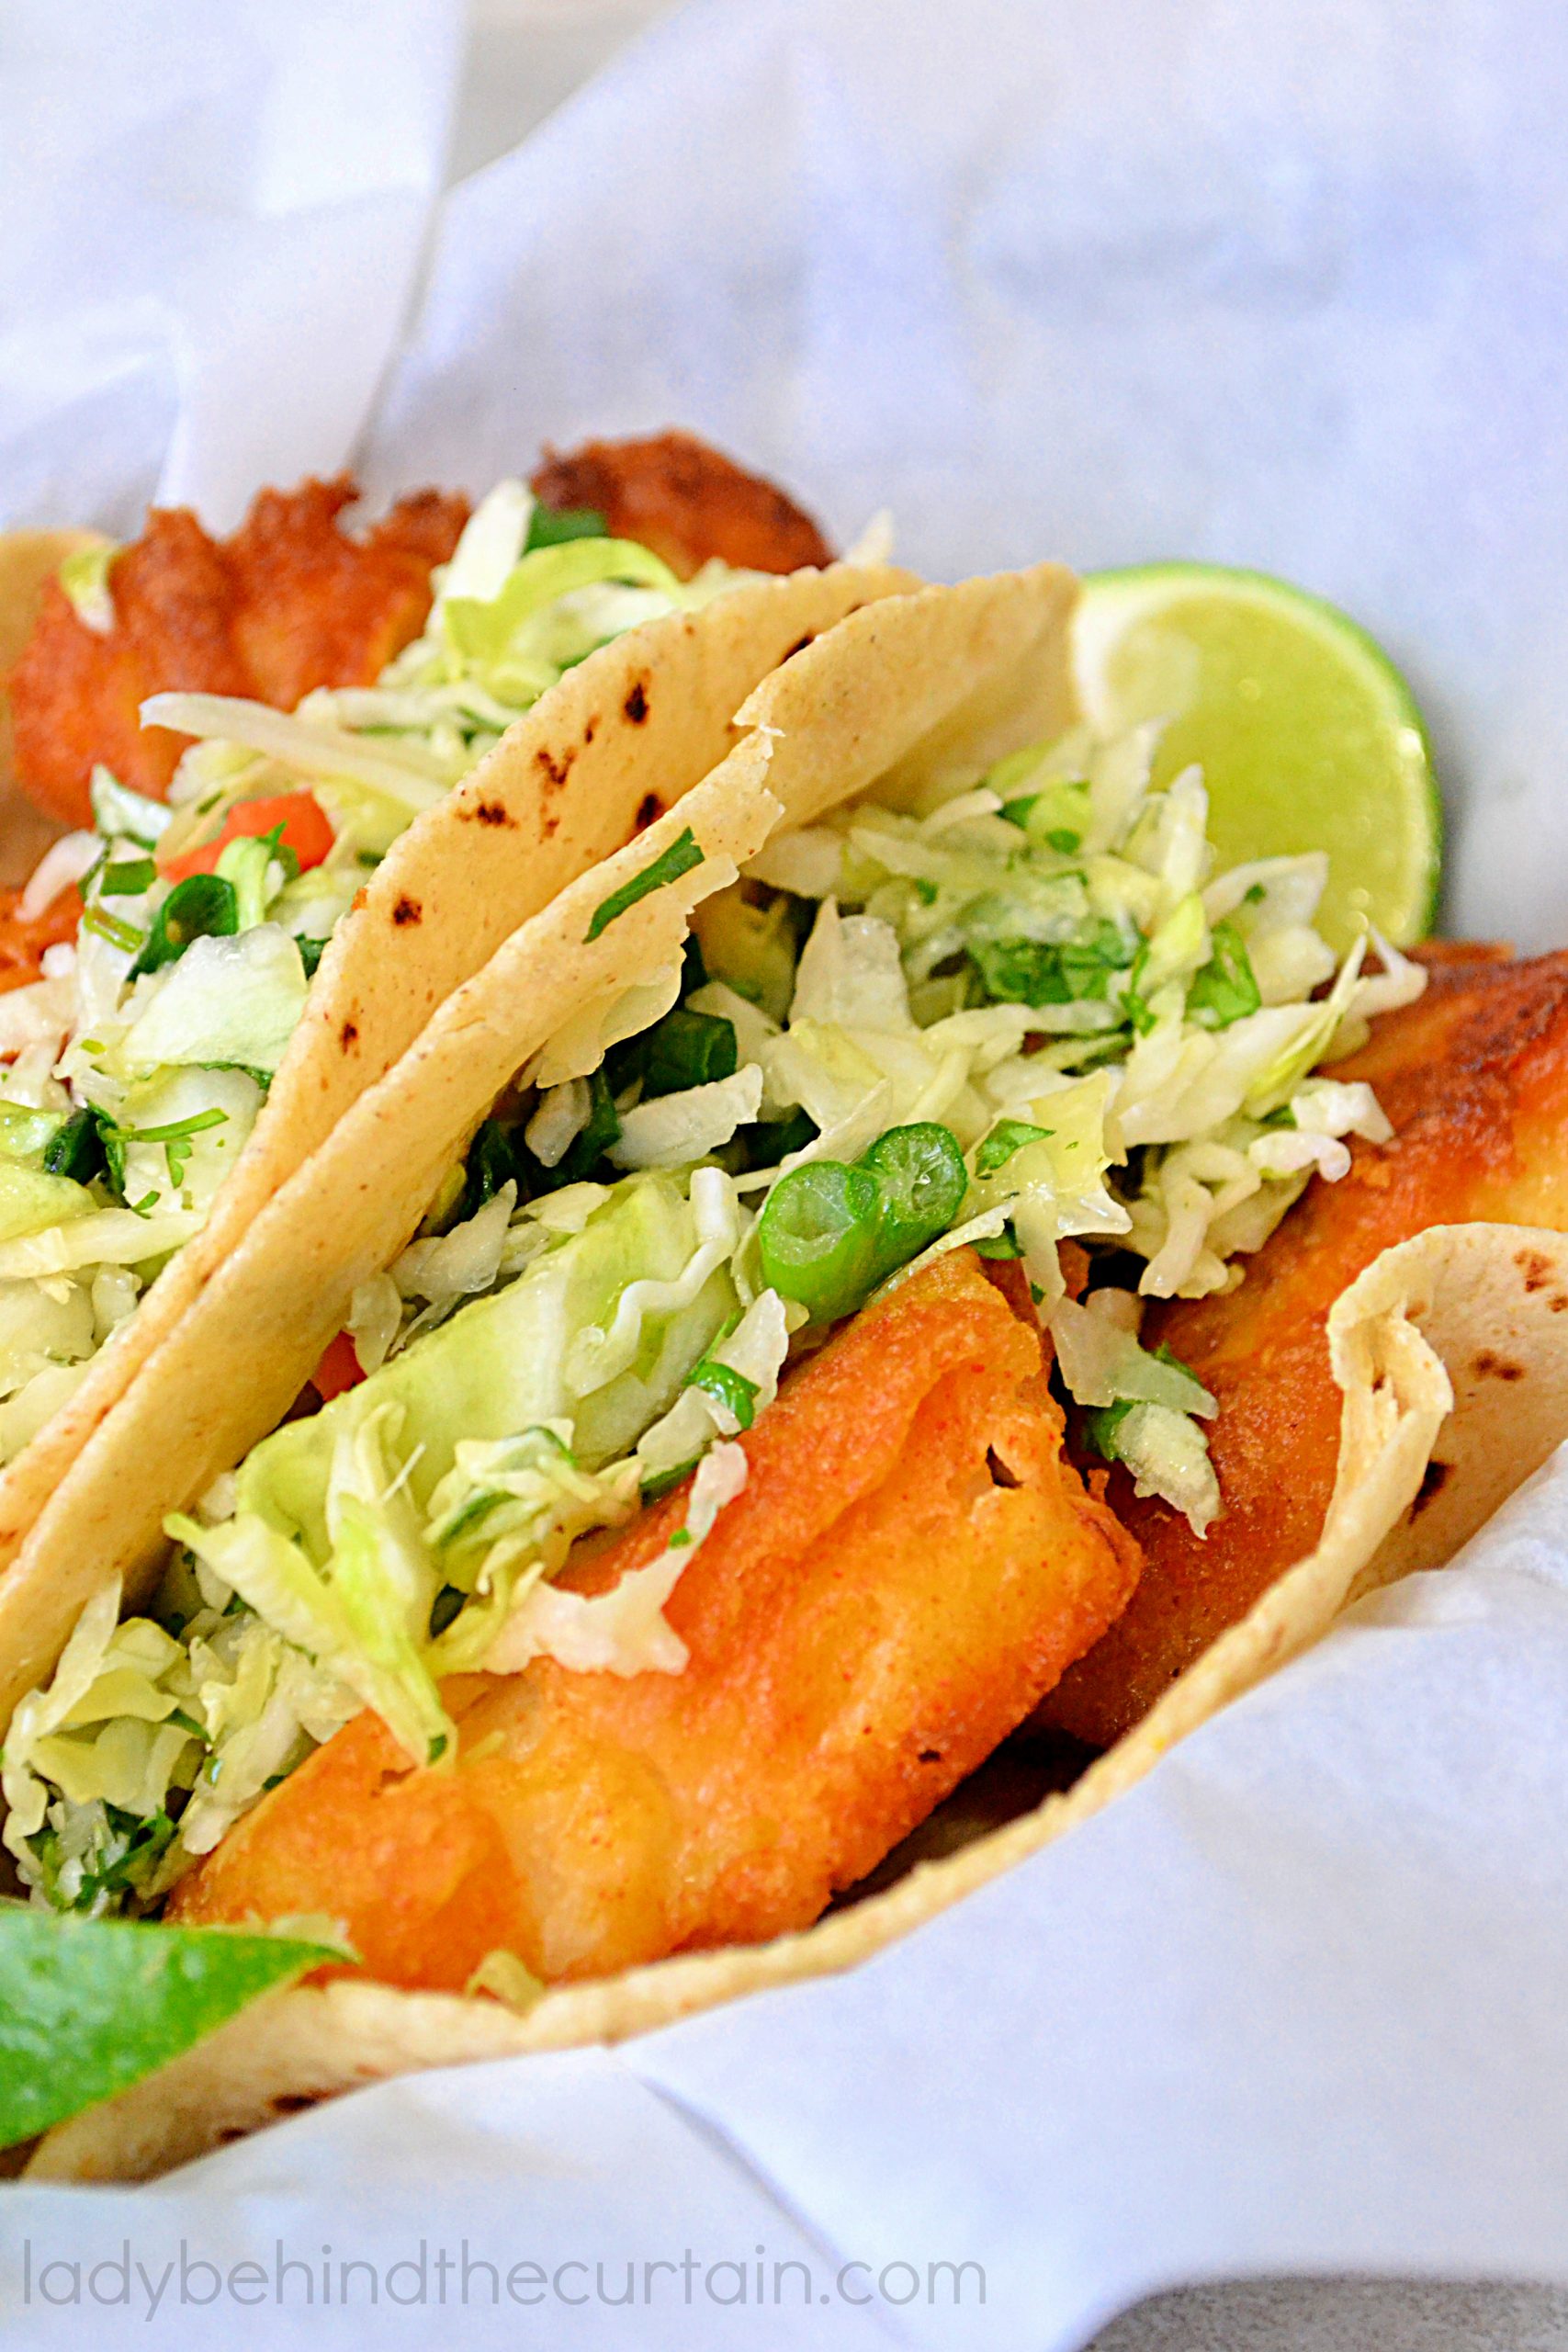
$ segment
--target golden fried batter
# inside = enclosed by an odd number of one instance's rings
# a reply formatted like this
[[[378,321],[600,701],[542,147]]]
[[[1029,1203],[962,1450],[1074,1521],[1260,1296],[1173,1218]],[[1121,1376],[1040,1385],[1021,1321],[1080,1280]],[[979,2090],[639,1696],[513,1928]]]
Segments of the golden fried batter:
[[[1427,991],[1416,1004],[1381,1019],[1367,1047],[1331,1074],[1371,1080],[1396,1131],[1388,1146],[1354,1145],[1352,1170],[1336,1185],[1316,1178],[1227,1296],[1154,1306],[1145,1321],[1145,1344],[1168,1343],[1216,1396],[1220,1411],[1208,1429],[1224,1510],[1201,1543],[1165,1503],[1135,1499],[1124,1472],[1113,1472],[1109,1498],[1145,1547],[1145,1571],[1128,1611],[1045,1703],[1043,1719],[1098,1745],[1107,1745],[1143,1715],[1179,1672],[1318,1539],[1336,1476],[1342,1398],[1329,1369],[1325,1321],[1335,1299],[1383,1249],[1438,1223],[1487,1219],[1568,1230],[1568,953],[1521,962],[1489,960],[1482,954],[1435,956]]]
[[[811,517],[772,483],[745,470],[695,436],[671,430],[657,436],[615,442],[592,441],[564,457],[548,449],[530,485],[543,503],[553,509],[591,509],[604,514],[611,535],[637,541],[663,558],[681,577],[689,577],[715,556],[732,566],[778,573],[830,563],[834,551]]]
[[[346,476],[327,483],[310,481],[290,493],[264,490],[239,530],[227,541],[213,541],[188,510],[152,510],[143,537],[118,553],[109,572],[115,625],[102,635],[82,621],[55,581],[47,585],[38,621],[9,680],[17,776],[28,796],[68,824],[90,824],[89,779],[99,761],[136,789],[162,798],[187,738],[140,725],[140,704],[153,693],[177,688],[250,696],[289,709],[314,686],[367,684],[420,629],[430,607],[430,568],[449,557],[467,515],[466,501],[426,491],[404,500],[360,538],[346,535],[337,518],[356,492]]]
[[[342,1919],[371,1974],[407,1987],[459,1988],[490,1950],[506,1947],[547,1981],[598,1975],[682,1950],[762,1939],[814,1921],[836,1891],[860,1879],[999,1742],[1122,1608],[1138,1575],[1136,1546],[1059,1457],[1061,1421],[1042,1370],[1040,1342],[964,1251],[939,1261],[846,1328],[793,1375],[745,1442],[750,1481],[685,1570],[666,1611],[692,1655],[682,1675],[574,1673],[544,1660],[516,1677],[464,1677],[444,1691],[462,1737],[457,1770],[413,1770],[375,1715],[361,1715],[261,1804],[176,1891],[170,1916],[193,1923],[321,1911]],[[592,1592],[657,1557],[685,1516],[684,1490],[654,1506],[565,1582]]]
[[[313,687],[367,685],[423,627],[431,604],[430,570],[449,558],[468,511],[464,498],[427,490],[407,497],[361,537],[349,537],[337,518],[357,493],[348,477],[260,493],[241,528],[227,541],[213,541],[188,510],[152,510],[144,535],[115,558],[110,579],[115,621],[107,635],[88,628],[51,581],[31,635],[8,680],[18,780],[30,798],[69,825],[91,822],[87,785],[96,762],[139,790],[163,798],[187,738],[139,725],[141,701],[172,688],[250,696],[289,710]],[[737,566],[778,572],[830,562],[833,552],[813,522],[773,486],[689,435],[674,433],[627,442],[593,442],[565,457],[548,453],[532,484],[544,505],[601,510],[612,533],[646,543],[686,578],[713,556]]]

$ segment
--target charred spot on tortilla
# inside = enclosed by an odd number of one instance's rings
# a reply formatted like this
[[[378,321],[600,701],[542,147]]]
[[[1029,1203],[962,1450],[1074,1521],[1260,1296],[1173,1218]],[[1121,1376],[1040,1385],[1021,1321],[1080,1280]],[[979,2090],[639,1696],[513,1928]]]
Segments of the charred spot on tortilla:
[[[1449,1479],[1450,1465],[1435,1459],[1429,1461],[1422,1476],[1420,1485],[1409,1510],[1410,1520],[1416,1519],[1437,1498]]]
[[[634,834],[645,831],[662,813],[662,804],[656,793],[649,792],[639,804],[635,817],[633,829]]]
[[[392,921],[396,927],[417,926],[421,921],[423,909],[420,902],[405,894],[398,899],[392,910]]]
[[[1517,1382],[1525,1377],[1523,1368],[1498,1356],[1489,1350],[1482,1350],[1473,1359],[1472,1371],[1476,1378],[1495,1378],[1506,1383]]]
[[[575,747],[568,747],[558,755],[552,753],[547,747],[541,747],[535,754],[536,762],[544,773],[547,790],[558,790],[565,785],[577,754]]]
[[[1549,1261],[1540,1252],[1527,1249],[1516,1254],[1515,1264],[1525,1275],[1524,1286],[1528,1295],[1546,1286],[1551,1278],[1552,1270]]]
[[[705,862],[705,854],[691,828],[687,826],[652,864],[608,896],[594,911],[585,936],[585,944],[592,944],[613,922],[647,896],[668,886]]]
[[[623,704],[624,715],[631,724],[641,726],[648,717],[649,705],[645,681],[639,680],[633,684]]]
[[[498,800],[480,801],[471,811],[464,810],[463,815],[484,827],[515,829],[516,820],[510,813],[503,803]]]
[[[351,1019],[345,1019],[342,1023],[339,1034],[339,1042],[341,1049],[346,1053],[357,1043],[359,1033],[356,1023]]]
[[[922,1765],[939,1763],[942,1759],[942,1752],[939,1748],[926,1747],[919,1750],[918,1759]]]

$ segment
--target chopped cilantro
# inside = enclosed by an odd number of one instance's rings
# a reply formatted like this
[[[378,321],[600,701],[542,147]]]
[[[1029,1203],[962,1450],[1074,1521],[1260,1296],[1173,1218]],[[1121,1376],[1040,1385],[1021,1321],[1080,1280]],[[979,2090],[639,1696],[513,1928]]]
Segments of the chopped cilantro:
[[[1261,996],[1242,936],[1233,924],[1223,920],[1213,926],[1211,960],[1195,974],[1187,994],[1187,1015],[1201,1027],[1217,1030],[1260,1009]]]
[[[705,854],[688,826],[652,864],[608,896],[595,910],[585,936],[585,944],[595,941],[609,925],[646,897],[667,887],[705,862]]]
[[[1021,1120],[1009,1118],[999,1121],[979,1148],[976,1164],[977,1177],[985,1177],[994,1173],[1027,1144],[1049,1138],[1055,1132]]]
[[[728,1409],[741,1430],[750,1430],[753,1423],[758,1384],[730,1366],[704,1357],[689,1375],[687,1385],[701,1389]]]
[[[640,1484],[641,1498],[646,1502],[657,1500],[678,1486],[695,1468],[697,1457],[694,1457],[665,1471],[644,1475]]]
[[[1023,1250],[1010,1221],[997,1237],[976,1239],[973,1245],[978,1255],[987,1260],[1006,1261],[1022,1258]]]
[[[606,516],[592,509],[553,509],[536,503],[532,513],[524,552],[527,553],[576,539],[608,536]]]

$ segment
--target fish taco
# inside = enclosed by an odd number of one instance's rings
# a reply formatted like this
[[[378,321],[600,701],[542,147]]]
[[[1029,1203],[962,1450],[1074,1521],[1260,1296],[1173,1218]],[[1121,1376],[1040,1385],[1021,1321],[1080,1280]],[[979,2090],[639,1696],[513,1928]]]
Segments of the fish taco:
[[[733,1994],[856,1962],[1095,1808],[1382,1577],[1441,1561],[1568,1429],[1559,1311],[1568,1277],[1546,1166],[1568,983],[1562,959],[1426,962],[1365,934],[1338,955],[1313,924],[1326,861],[1303,854],[1214,871],[1201,776],[1154,781],[1155,729],[1096,736],[1074,704],[1070,574],[1049,567],[870,602],[772,672],[739,712],[736,745],[650,823],[512,932],[265,1206],[96,1434],[0,1582],[7,1851],[64,1964],[88,1936],[230,1970],[274,1942],[273,1988],[205,2040],[175,2027],[33,2159],[40,2175],[151,2172],[305,2099],[417,2064],[625,2035]],[[1076,1784],[948,1857],[872,1878],[1009,1736],[1065,1706],[1136,1609],[1160,1522],[1213,1545],[1230,1514],[1220,1347],[1185,1362],[1157,1318],[1201,1308],[1264,1317],[1246,1352],[1266,1378],[1275,1292],[1311,1431],[1307,1509],[1270,1552],[1247,1509],[1222,1600],[1162,1573],[1158,1690],[1122,1668],[1120,1719]],[[1432,1003],[1501,1139],[1468,1191],[1443,1162],[1441,1102],[1408,1076],[1433,1055]],[[1269,1268],[1306,1216],[1334,1272],[1286,1282]]]
[[[479,503],[423,492],[355,535],[343,527],[347,481],[262,493],[238,532],[218,542],[187,512],[153,512],[142,538],[124,548],[85,534],[23,534],[0,546],[0,659],[6,670],[13,806],[66,825],[0,911],[0,1558],[10,1557],[81,1447],[272,1193],[320,1145],[348,1103],[397,1061],[437,1004],[530,915],[724,755],[737,705],[795,644],[908,576],[835,563],[819,532],[782,493],[683,435],[548,458],[533,482],[503,481]]]

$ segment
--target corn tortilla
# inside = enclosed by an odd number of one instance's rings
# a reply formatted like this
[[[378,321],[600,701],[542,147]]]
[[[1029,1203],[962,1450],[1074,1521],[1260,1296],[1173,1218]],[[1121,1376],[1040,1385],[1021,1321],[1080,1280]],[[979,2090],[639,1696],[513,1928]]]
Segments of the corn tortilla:
[[[794,649],[867,602],[919,584],[907,572],[842,564],[746,584],[696,611],[668,616],[614,640],[573,669],[513,727],[471,774],[400,835],[333,936],[258,1120],[202,1229],[165,1269],[62,1407],[0,1475],[0,1571],[13,1557],[85,1445],[239,1243],[263,1205],[321,1144],[351,1103],[397,1062],[441,1001],[479,968],[509,934],[711,769],[737,739],[731,718],[745,696]],[[0,670],[21,650],[45,580],[93,534],[28,532],[0,540]],[[26,804],[6,790],[6,822]]]

